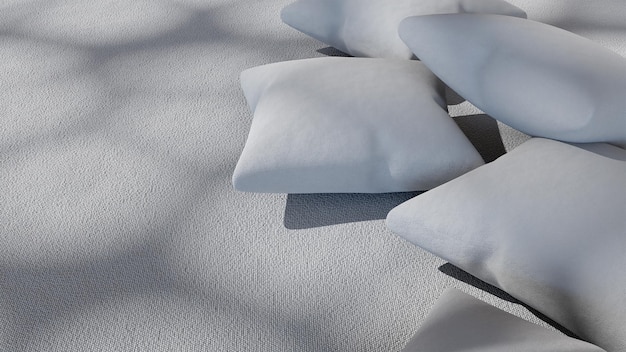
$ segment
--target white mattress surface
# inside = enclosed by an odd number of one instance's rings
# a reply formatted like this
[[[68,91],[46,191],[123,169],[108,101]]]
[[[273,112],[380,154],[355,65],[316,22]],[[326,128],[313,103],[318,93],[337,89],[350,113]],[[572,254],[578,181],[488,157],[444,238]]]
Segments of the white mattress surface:
[[[0,277],[0,351],[400,351],[447,287],[456,287],[495,306],[551,329],[556,329],[527,308],[390,233],[382,221],[391,208],[416,194],[298,195],[241,193],[232,189],[231,176],[249,130],[251,115],[239,86],[239,73],[248,68],[272,62],[339,54],[280,22],[279,12],[290,0],[245,1],[241,0],[0,0]],[[588,37],[626,57],[626,3],[622,0],[510,0],[527,12],[530,19],[546,22]],[[489,160],[520,144],[527,137],[481,114],[477,109],[451,94],[450,112]]]

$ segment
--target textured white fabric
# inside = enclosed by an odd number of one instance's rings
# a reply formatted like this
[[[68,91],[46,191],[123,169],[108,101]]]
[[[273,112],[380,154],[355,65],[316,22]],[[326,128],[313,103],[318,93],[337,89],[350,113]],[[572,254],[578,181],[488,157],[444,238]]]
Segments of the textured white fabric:
[[[626,265],[626,175],[625,150],[609,145],[591,149],[603,155],[555,141],[537,138],[530,140],[499,159],[406,202],[391,210],[387,218],[387,226],[400,236],[485,281],[495,285],[550,317],[583,338],[610,351],[626,350],[626,327],[623,323],[626,313],[626,277],[620,274]],[[611,157],[613,153],[621,155],[617,160]]]
[[[410,17],[402,21],[399,28],[400,37],[426,65],[455,91],[494,118],[530,135],[551,138],[571,142],[610,142],[626,148],[626,59],[590,40],[559,28],[534,21],[499,15],[454,14]]]
[[[457,289],[447,289],[439,299],[420,328],[401,352],[503,352],[601,352],[605,350],[590,344],[538,326],[492,306]]]
[[[525,308],[456,279],[437,269],[446,262],[397,238],[382,223],[387,211],[414,194],[286,195],[241,193],[233,190],[230,179],[250,128],[251,115],[240,87],[240,72],[262,64],[330,55],[324,45],[281,23],[280,12],[291,0],[246,1],[242,0],[54,0],[0,0],[0,325],[0,351],[23,352],[149,351],[360,352],[400,351],[445,288],[455,286],[495,306],[539,324],[550,327]],[[532,18],[566,27],[626,56],[624,0],[510,0]],[[503,128],[499,133],[494,121],[485,125],[485,145],[497,153],[517,145],[516,132]],[[474,120],[490,121],[467,102],[451,101],[450,112],[471,126]]]
[[[353,56],[385,58],[409,59],[414,55],[401,40],[398,35],[398,24],[405,18],[410,16],[449,13],[489,13],[516,16],[526,18],[526,12],[502,0],[401,0],[390,2],[383,0],[299,0],[282,9],[281,16],[283,22],[300,31]]]
[[[241,85],[254,116],[247,141],[233,175],[233,184],[238,190],[254,192],[297,193],[375,193],[425,190],[435,187],[483,164],[483,160],[467,138],[447,113],[444,86],[423,64],[418,61],[330,57],[275,63],[246,70],[241,75]]]

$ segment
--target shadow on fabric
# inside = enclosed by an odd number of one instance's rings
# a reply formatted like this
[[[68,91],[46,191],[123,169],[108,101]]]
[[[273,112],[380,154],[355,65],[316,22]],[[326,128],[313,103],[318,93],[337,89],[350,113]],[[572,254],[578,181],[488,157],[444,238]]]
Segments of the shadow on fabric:
[[[355,222],[385,219],[389,211],[398,205],[422,193],[423,192],[402,192],[398,193],[360,194],[341,193],[333,194],[289,194],[287,198],[284,217],[284,226],[289,229],[303,229]]]
[[[476,115],[471,115],[455,117],[454,119],[457,124],[477,150],[482,157],[485,163],[490,163],[506,153],[506,149],[503,143],[498,126],[497,121],[486,114],[478,114]]]
[[[524,306],[527,310],[540,319],[564,334],[572,338],[581,339],[576,335],[556,322],[535,309],[520,301],[506,292],[497,287],[487,283],[466,272],[450,263],[447,263],[440,266],[438,270],[443,273],[458,280],[489,293],[503,300]]]

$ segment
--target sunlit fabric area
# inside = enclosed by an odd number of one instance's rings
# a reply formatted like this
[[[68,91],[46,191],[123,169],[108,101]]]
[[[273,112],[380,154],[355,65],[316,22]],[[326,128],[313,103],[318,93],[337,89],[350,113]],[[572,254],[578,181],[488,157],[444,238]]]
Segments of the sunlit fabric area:
[[[571,332],[536,309],[393,233],[385,224],[386,215],[397,206],[423,192],[419,191],[371,193],[262,193],[237,191],[231,180],[250,131],[253,113],[242,91],[240,73],[260,65],[300,59],[348,56],[343,52],[290,27],[281,20],[281,10],[293,0],[0,0],[0,351],[159,351],[358,352],[402,351],[445,291],[453,287],[500,309],[552,331],[571,336]],[[556,26],[589,39],[626,58],[626,3],[622,0],[508,0],[527,13],[528,19]],[[531,137],[485,114],[450,88],[445,88],[448,112],[487,164],[515,149]],[[618,292],[596,292],[598,296],[622,294]]]

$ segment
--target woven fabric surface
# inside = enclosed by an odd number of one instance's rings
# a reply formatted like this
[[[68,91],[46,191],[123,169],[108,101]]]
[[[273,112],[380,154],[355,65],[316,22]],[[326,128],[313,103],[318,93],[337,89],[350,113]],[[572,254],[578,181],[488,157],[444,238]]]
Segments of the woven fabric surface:
[[[308,195],[258,194],[235,192],[230,178],[249,131],[251,115],[239,86],[239,74],[245,69],[273,62],[341,54],[281,23],[279,13],[290,0],[54,0],[0,0],[0,269],[0,351],[400,351],[446,287],[456,287],[495,306],[553,330],[558,328],[511,298],[393,235],[383,224],[388,211],[417,193]],[[576,32],[626,56],[626,4],[621,0],[510,0],[532,18]],[[494,121],[449,91],[451,113],[488,162],[518,145],[528,137]]]

